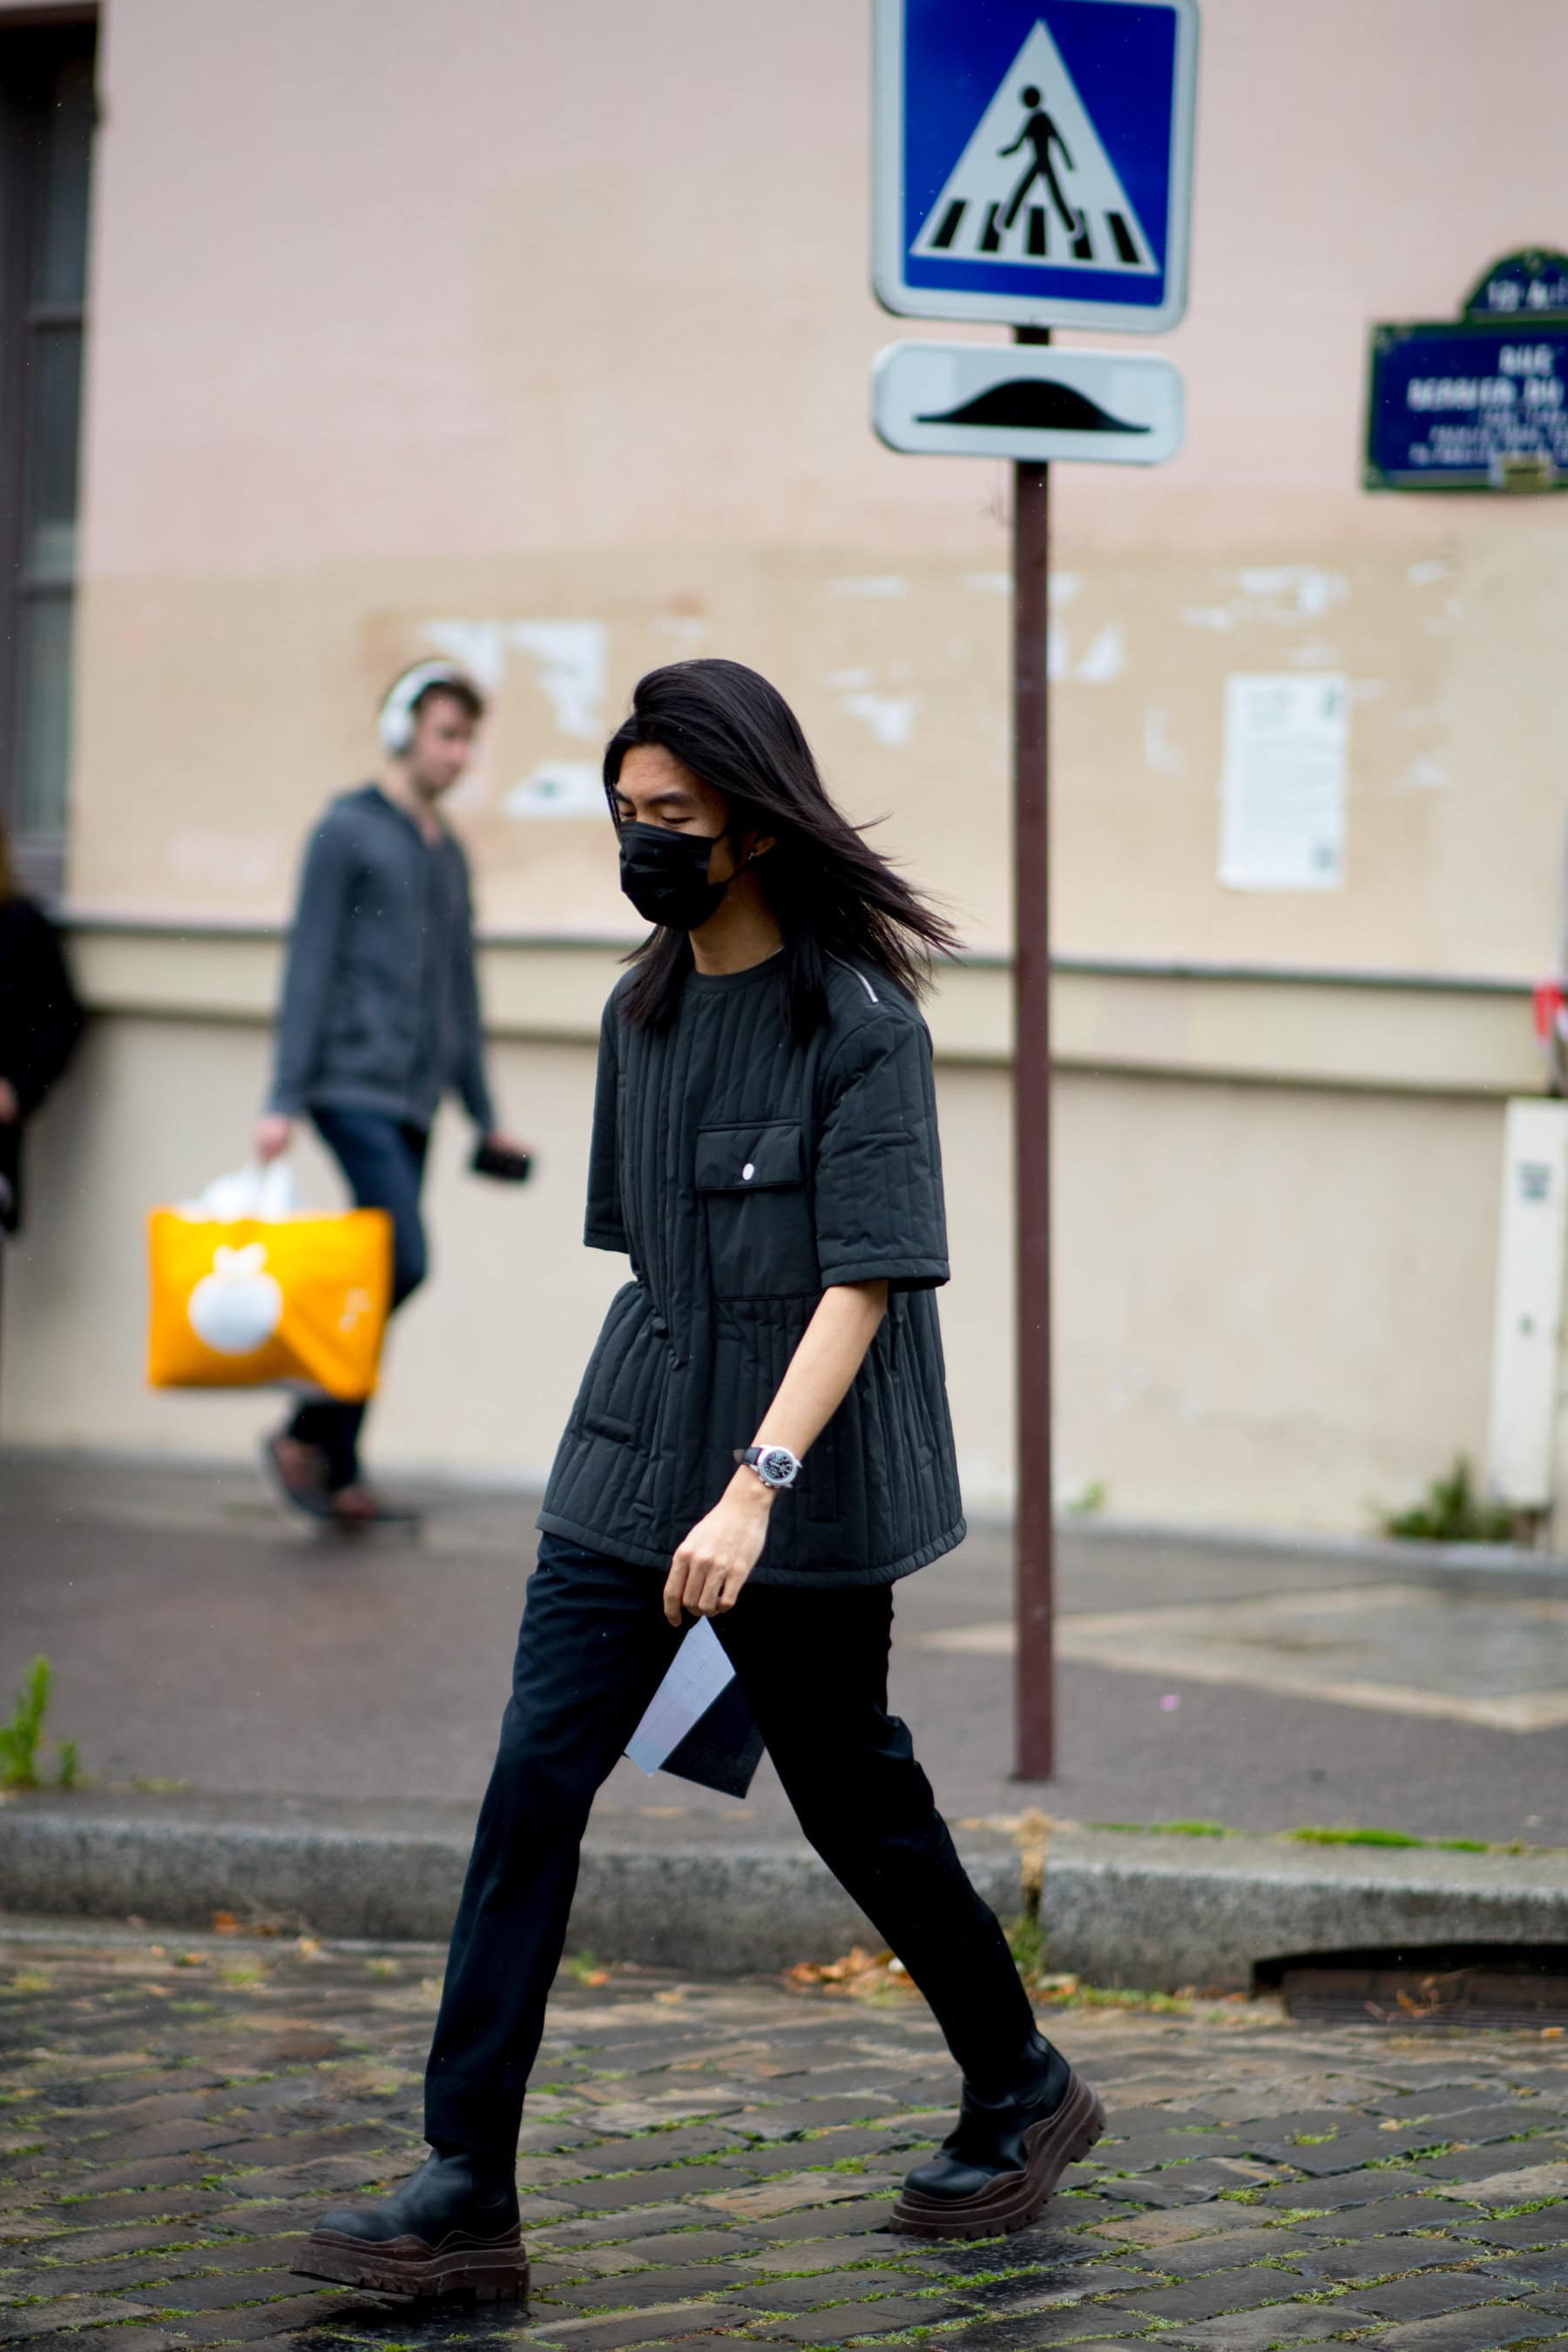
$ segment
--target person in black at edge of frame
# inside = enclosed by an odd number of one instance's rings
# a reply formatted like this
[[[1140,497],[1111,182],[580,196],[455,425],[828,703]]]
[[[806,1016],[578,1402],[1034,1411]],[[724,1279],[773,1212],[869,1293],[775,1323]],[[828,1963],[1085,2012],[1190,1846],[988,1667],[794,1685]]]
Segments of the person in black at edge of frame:
[[[267,1161],[289,1149],[298,1116],[306,1112],[339,1163],[358,1206],[387,1209],[394,1223],[393,1308],[400,1307],[426,1277],[427,1254],[420,1204],[431,1129],[444,1093],[458,1090],[480,1138],[471,1165],[478,1173],[521,1181],[530,1156],[498,1127],[486,1074],[466,854],[437,811],[468,764],[486,705],[475,684],[448,662],[428,659],[407,667],[385,693],[376,720],[384,762],[381,777],[333,800],[315,831],[306,855],[291,931],[278,1025],[271,1097],[254,1134],[257,1157]],[[262,1444],[263,1472],[294,1509],[345,1528],[415,1522],[416,1512],[382,1498],[363,1478],[358,1453],[366,1407],[363,1402],[308,1402]]]
[[[948,1274],[930,1039],[915,1003],[935,951],[957,947],[946,922],[874,852],[829,800],[798,723],[775,688],[738,663],[701,658],[645,676],[603,765],[626,895],[655,929],[610,996],[602,1027],[584,1238],[628,1255],[634,1278],[613,1298],[548,1484],[499,1750],[458,1910],[426,2081],[426,2163],[386,2202],[327,2213],[294,2265],[301,2274],[411,2294],[522,2295],[528,2276],[514,2187],[515,2145],[592,1802],[670,1663],[689,1616],[710,1619],[808,1839],[904,1963],[933,2011],[964,2079],[958,2128],[905,2182],[891,2224],[909,2232],[977,2237],[1027,2222],[1105,2125],[1096,2093],[1040,2035],[998,1922],[967,1879],[886,1687],[894,1581],[957,1545],[963,1534],[934,1294]]]
[[[74,992],[56,928],[41,907],[16,888],[5,835],[0,829],[0,1233],[13,1235],[20,1230],[23,1213],[22,1156],[26,1125],[67,1066],[86,1023]]]

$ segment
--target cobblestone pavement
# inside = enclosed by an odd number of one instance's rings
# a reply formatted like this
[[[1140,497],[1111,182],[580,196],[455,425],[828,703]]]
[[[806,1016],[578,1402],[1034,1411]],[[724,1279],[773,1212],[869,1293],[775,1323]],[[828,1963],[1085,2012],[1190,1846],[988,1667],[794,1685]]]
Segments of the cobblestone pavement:
[[[1568,2343],[1568,2084],[1554,2038],[1295,2027],[1267,2003],[1195,2003],[1183,2015],[1079,2007],[1051,2027],[1105,2093],[1114,2135],[1071,2174],[1043,2222],[1006,2241],[936,2247],[884,2232],[889,2194],[914,2155],[945,2129],[955,2080],[930,2018],[912,1994],[868,2003],[761,1981],[718,1983],[618,1969],[595,1983],[585,1964],[560,1980],[526,2126],[518,2177],[536,2285],[531,2309],[432,2316],[289,2275],[298,2233],[327,2202],[396,2179],[417,2158],[417,2082],[441,1966],[437,1951],[44,1929],[0,1947],[6,2085],[0,2111],[0,2341],[114,2352],[286,2341],[308,2347],[516,2345],[577,2352],[742,2342],[757,2351],[921,2342],[972,2352],[1152,2343],[1236,2352],[1345,2338],[1392,2352]]]

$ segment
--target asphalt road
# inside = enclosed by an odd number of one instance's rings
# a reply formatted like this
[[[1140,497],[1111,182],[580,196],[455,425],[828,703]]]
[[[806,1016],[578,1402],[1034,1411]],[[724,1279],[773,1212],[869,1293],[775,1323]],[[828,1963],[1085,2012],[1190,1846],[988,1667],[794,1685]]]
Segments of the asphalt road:
[[[1169,1673],[1072,1661],[1059,1669],[1060,1769],[1053,1781],[1023,1785],[1010,1779],[1012,1661],[986,1644],[1009,1614],[1010,1539],[1005,1528],[980,1528],[959,1551],[899,1587],[893,1690],[944,1808],[955,1821],[1013,1814],[1030,1803],[1078,1822],[1199,1819],[1261,1831],[1327,1823],[1568,1846],[1568,1722],[1518,1732],[1440,1711],[1543,1691],[1549,1709],[1568,1692],[1568,1585],[1549,1571],[1459,1570],[1423,1561],[1068,1528],[1061,1543],[1061,1603],[1070,1622],[1111,1623],[1110,1654],[1155,1610],[1240,1609],[1231,1655],[1263,1680],[1207,1681],[1205,1643],[1174,1644]],[[523,1496],[433,1494],[425,1538],[323,1542],[280,1521],[247,1468],[226,1474],[0,1456],[0,1693],[40,1651],[55,1666],[54,1729],[80,1739],[85,1769],[101,1787],[153,1780],[205,1791],[366,1799],[475,1801],[488,1772],[531,1551],[531,1505]],[[733,1802],[623,1763],[604,1794],[598,1818],[676,1819],[697,1811],[735,1815]],[[1258,1630],[1257,1601],[1304,1593],[1329,1609],[1321,1640]],[[752,1787],[747,1819],[785,1830],[789,1810],[766,1764]],[[1403,1693],[1397,1703],[1328,1701],[1313,1693],[1323,1677],[1344,1679]],[[1365,1638],[1369,1593],[1392,1588],[1407,1599],[1380,1607],[1376,1655]]]

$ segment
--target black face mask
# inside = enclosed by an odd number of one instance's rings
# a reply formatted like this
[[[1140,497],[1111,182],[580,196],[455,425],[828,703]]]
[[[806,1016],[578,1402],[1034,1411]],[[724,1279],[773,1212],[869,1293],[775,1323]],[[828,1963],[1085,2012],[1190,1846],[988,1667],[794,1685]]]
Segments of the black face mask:
[[[714,837],[696,836],[657,825],[627,821],[619,826],[621,887],[642,917],[650,924],[677,931],[689,931],[701,926],[717,911],[730,883],[709,881],[707,871]]]

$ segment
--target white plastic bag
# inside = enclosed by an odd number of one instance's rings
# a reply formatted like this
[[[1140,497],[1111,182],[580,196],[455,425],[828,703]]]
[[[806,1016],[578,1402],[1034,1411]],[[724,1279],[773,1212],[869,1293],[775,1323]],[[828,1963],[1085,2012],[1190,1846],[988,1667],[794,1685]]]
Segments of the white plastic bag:
[[[196,1199],[180,1204],[179,1214],[194,1220],[210,1220],[229,1223],[244,1219],[281,1222],[300,1213],[294,1174],[286,1158],[280,1156],[268,1162],[254,1159],[241,1169],[215,1178]]]

